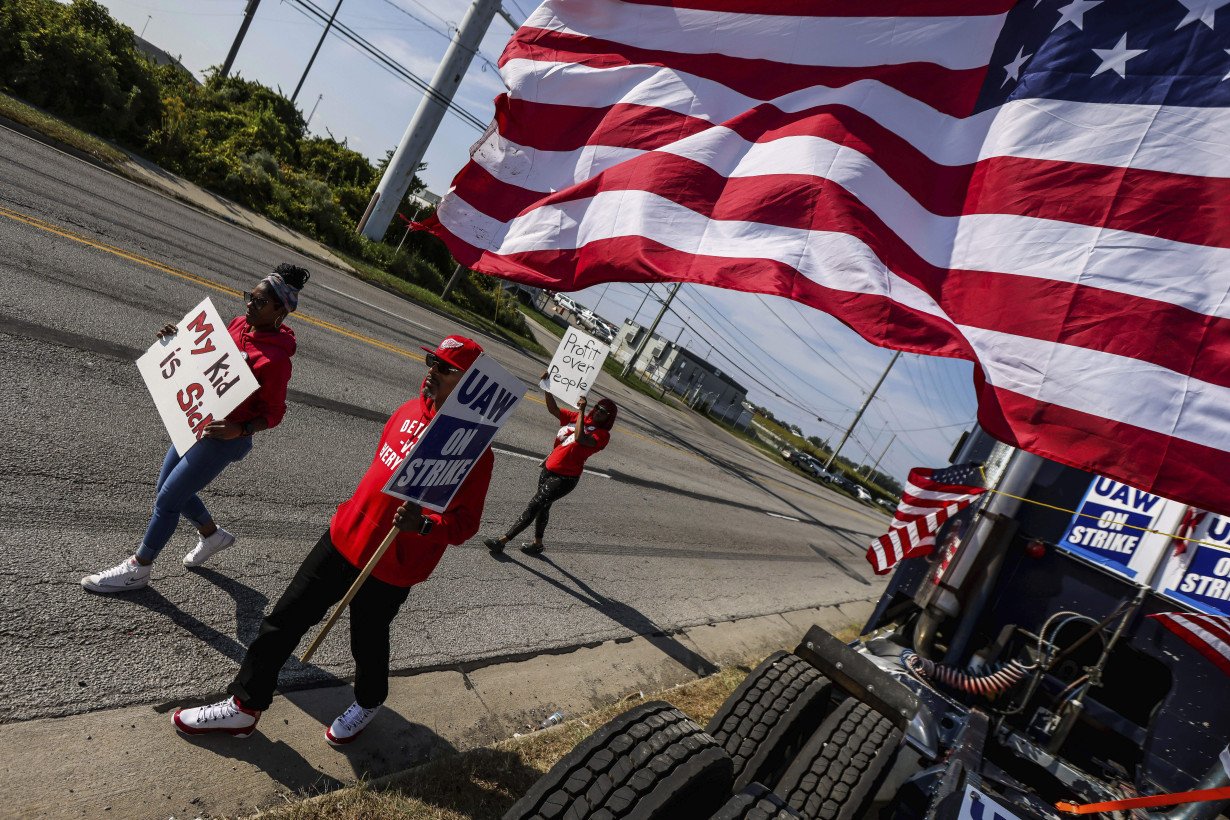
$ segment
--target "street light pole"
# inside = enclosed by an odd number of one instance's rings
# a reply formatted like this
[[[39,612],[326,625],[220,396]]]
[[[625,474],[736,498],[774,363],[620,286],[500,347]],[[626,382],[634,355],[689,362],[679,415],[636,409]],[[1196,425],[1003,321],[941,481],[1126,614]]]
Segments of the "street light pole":
[[[824,466],[827,471],[831,466],[844,445],[850,436],[891,369],[900,356],[900,351],[896,351],[892,358],[866,398],[849,427],[845,432],[841,440]]]
[[[863,476],[865,480],[877,469],[879,464],[895,440],[897,434],[893,434],[889,442],[874,463]]]

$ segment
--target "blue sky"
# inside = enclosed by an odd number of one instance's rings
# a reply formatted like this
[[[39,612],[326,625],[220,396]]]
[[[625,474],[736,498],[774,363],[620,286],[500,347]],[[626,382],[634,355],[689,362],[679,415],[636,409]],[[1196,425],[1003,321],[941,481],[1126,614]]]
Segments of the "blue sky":
[[[749,398],[811,434],[836,441],[892,354],[866,343],[830,316],[785,300],[686,285],[675,305],[692,329],[682,327],[679,318],[668,314],[658,331],[709,359],[749,389]],[[942,466],[958,436],[975,415],[971,366],[965,362],[905,355],[898,361],[843,454],[870,463],[893,441],[880,467],[901,480],[912,466]],[[420,91],[393,76],[340,37],[331,36],[324,44],[296,102],[306,115],[314,109],[309,130],[342,140],[374,160],[395,147],[421,98]],[[223,61],[241,21],[246,0],[100,0],[114,16],[180,60],[198,76]],[[343,0],[337,19],[374,44],[428,82],[469,3],[456,0]],[[233,68],[236,73],[291,94],[320,35],[322,24],[303,15],[292,0],[262,0]],[[504,87],[493,65],[513,31],[500,16],[495,18],[455,100],[484,123],[492,118],[492,100]],[[419,174],[431,191],[444,193],[480,132],[448,113],[425,157],[427,168]],[[576,298],[616,324],[635,316],[644,296],[644,286],[619,283],[582,290]],[[504,8],[519,24],[533,8],[530,0],[504,0]],[[638,312],[641,323],[651,322],[659,305],[651,300]],[[315,0],[328,13],[336,0]],[[667,286],[657,285],[655,291],[665,297]]]

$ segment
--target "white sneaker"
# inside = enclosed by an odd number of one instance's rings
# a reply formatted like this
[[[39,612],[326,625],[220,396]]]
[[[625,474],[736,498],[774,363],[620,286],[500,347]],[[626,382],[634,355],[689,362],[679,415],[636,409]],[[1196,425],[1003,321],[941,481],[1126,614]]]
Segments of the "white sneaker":
[[[195,548],[188,553],[183,559],[183,566],[190,568],[195,568],[203,565],[213,556],[219,552],[233,545],[237,540],[235,536],[219,526],[214,533],[207,537],[198,537],[198,542]]]
[[[381,708],[379,705],[369,709],[365,709],[355,702],[340,716],[333,723],[326,731],[326,738],[329,743],[336,746],[352,742],[365,729]]]
[[[244,708],[234,697],[206,706],[187,709],[177,709],[173,715],[173,722],[177,730],[189,735],[198,735],[219,732],[242,738],[248,737],[254,730],[262,712]]]
[[[116,566],[82,578],[80,583],[85,589],[98,593],[108,594],[138,590],[148,585],[152,565],[141,566],[134,555]]]

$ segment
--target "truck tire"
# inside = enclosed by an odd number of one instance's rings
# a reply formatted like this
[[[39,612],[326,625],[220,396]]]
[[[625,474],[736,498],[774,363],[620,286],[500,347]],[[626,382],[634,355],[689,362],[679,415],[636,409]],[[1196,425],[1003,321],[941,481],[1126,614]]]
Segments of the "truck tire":
[[[734,791],[740,791],[751,782],[776,783],[796,753],[821,723],[831,707],[832,683],[813,666],[797,656],[780,650],[770,656],[747,677],[726,701],[710,721],[707,730],[731,757],[734,767]]]
[[[803,817],[787,805],[784,800],[759,783],[751,783],[738,794],[733,796],[710,820],[799,820]]]
[[[732,765],[728,756],[704,730],[673,706],[660,701],[649,701],[613,719],[566,755],[508,810],[503,820],[566,820],[635,818],[639,820],[708,819],[729,795]]]
[[[890,720],[856,699],[848,698],[836,707],[806,744],[775,788],[775,792],[808,820],[851,820],[860,816],[875,794],[880,782],[891,767],[900,747],[902,734]]]

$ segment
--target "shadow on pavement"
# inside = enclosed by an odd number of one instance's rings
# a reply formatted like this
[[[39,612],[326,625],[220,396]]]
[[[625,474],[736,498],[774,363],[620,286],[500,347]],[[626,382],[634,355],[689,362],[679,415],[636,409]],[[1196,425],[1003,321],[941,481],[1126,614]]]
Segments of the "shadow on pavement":
[[[544,553],[522,561],[505,553],[492,555],[499,561],[515,564],[546,582],[593,608],[648,641],[665,654],[699,676],[705,676],[718,672],[718,667],[705,658],[673,638],[660,626],[632,606],[603,595],[557,564]],[[531,561],[548,565],[574,585],[570,585],[532,566]]]
[[[312,679],[278,687],[282,699],[262,715],[257,731],[245,740],[220,735],[180,736],[187,743],[221,756],[253,764],[288,790],[302,796],[333,790],[347,784],[320,771],[284,740],[271,740],[259,727],[286,721],[285,707],[293,705],[319,725],[319,734],[311,741],[326,747],[325,728],[353,702],[352,682],[313,664],[301,666],[296,659],[314,632],[312,630],[284,668],[310,669]],[[425,725],[411,722],[391,708],[386,707],[355,742],[330,749],[345,757],[357,778],[374,778],[401,771],[434,758],[455,753],[457,749]],[[260,627],[267,598],[246,585],[213,570],[201,569],[193,571],[234,598],[236,606],[236,636],[228,635],[185,612],[151,587],[118,600],[141,606],[166,617],[192,635],[235,662],[237,668]],[[216,692],[201,700],[184,700],[177,705],[193,705],[226,697]]]

